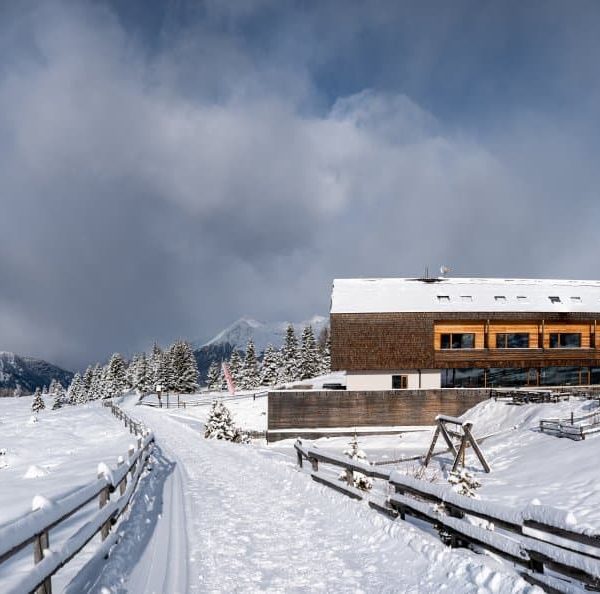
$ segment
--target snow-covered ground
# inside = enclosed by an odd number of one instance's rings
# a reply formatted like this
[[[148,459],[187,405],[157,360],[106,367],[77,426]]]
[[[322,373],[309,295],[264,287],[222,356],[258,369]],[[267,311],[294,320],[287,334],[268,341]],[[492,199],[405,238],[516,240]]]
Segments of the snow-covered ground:
[[[123,524],[124,539],[103,567],[99,578],[91,583],[85,576],[71,585],[73,593],[92,586],[94,591],[111,592],[393,592],[536,592],[508,568],[487,557],[445,548],[438,540],[406,523],[392,523],[366,507],[314,483],[306,474],[299,472],[292,457],[265,446],[245,446],[202,438],[203,425],[185,412],[136,406],[134,414],[154,429],[159,447],[150,480],[145,481],[132,511],[129,527]],[[140,520],[147,516],[153,520],[147,524]]]
[[[98,463],[104,462],[110,467],[116,466],[118,456],[126,454],[128,447],[132,442],[132,437],[122,424],[98,403],[75,407],[67,407],[51,412],[52,398],[46,398],[47,409],[41,412],[37,423],[30,423],[32,397],[0,398],[0,450],[6,450],[6,454],[0,455],[0,525],[12,520],[31,510],[34,495],[42,495],[50,499],[66,494],[96,480]],[[19,573],[31,565],[31,547],[27,547],[12,560],[0,565],[0,592]],[[63,585],[70,580],[98,543],[98,536],[85,551],[59,572],[53,582],[56,591],[60,591]],[[64,526],[51,532],[52,541],[57,542],[97,508],[97,501],[65,522]]]

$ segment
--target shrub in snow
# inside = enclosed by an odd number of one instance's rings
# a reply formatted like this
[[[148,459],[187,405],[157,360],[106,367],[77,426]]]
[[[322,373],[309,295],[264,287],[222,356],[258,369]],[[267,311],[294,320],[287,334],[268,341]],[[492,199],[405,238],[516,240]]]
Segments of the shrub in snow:
[[[459,470],[461,471],[451,471],[449,475],[448,482],[453,486],[453,490],[462,495],[473,498],[478,498],[476,491],[482,484],[470,473],[464,469]]]
[[[352,460],[355,461],[359,461],[368,464],[367,455],[359,448],[356,434],[355,434],[348,449],[344,450],[344,454]],[[370,490],[373,485],[372,479],[361,473],[353,470],[352,475],[353,486],[362,490]],[[345,472],[340,475],[340,480],[347,480],[347,473]]]
[[[42,410],[46,408],[39,386],[35,391],[31,409],[35,416]]]
[[[230,410],[220,401],[215,400],[212,404],[207,420],[205,432],[205,438],[217,439],[242,443],[249,443],[249,436],[240,429],[234,425]]]

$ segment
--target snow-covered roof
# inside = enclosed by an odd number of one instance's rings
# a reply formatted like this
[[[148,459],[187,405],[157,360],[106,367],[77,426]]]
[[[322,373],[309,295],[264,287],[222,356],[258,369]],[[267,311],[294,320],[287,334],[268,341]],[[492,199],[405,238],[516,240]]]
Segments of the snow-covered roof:
[[[425,279],[409,278],[334,279],[331,304],[331,313],[445,312],[499,312],[573,312],[600,313],[600,281],[578,280],[463,278],[442,278]]]

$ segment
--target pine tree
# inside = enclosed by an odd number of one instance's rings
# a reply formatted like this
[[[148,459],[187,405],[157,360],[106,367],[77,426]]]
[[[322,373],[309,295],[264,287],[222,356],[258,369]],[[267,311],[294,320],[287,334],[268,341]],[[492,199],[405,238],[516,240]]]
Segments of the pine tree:
[[[315,377],[319,375],[320,369],[318,353],[313,331],[311,325],[307,325],[303,331],[300,352],[300,379],[304,380]]]
[[[42,389],[42,396],[47,396],[48,394],[48,388],[45,384]]]
[[[137,373],[138,373],[137,369],[139,362],[139,357],[136,353],[132,358],[128,365],[126,366],[125,379],[126,388],[130,390],[137,387],[136,383]]]
[[[172,364],[172,356],[173,344],[171,347],[163,352],[160,356],[157,372],[157,384],[161,386],[163,392],[174,390],[175,377],[174,379],[174,372]]]
[[[242,371],[242,362],[238,350],[233,350],[229,360],[228,367],[236,389],[241,389]]]
[[[92,386],[94,375],[94,371],[91,365],[87,367],[87,368],[83,376],[83,383],[84,387],[89,399],[93,399],[91,395]]]
[[[195,392],[198,387],[198,372],[196,360],[192,349],[188,342],[181,341],[176,341],[170,350],[170,360],[172,373],[173,377],[172,382],[172,389],[176,392],[182,394],[189,394]]]
[[[152,385],[151,370],[146,353],[142,353],[139,357],[137,363],[136,374],[134,382],[137,389],[143,394],[148,393],[152,391]]]
[[[356,434],[355,434],[348,449],[344,450],[344,454],[353,461],[357,461],[365,463],[368,463],[367,457],[364,451],[359,448]],[[350,471],[352,474],[352,482],[354,487],[363,490],[370,490],[373,485],[372,479],[360,472],[356,471]],[[340,475],[340,480],[348,480],[348,474],[345,472]]]
[[[241,384],[242,389],[249,390],[256,388],[259,384],[259,379],[258,366],[255,348],[252,338],[250,338],[247,343],[245,356],[241,373]]]
[[[262,361],[260,377],[260,384],[264,386],[272,386],[276,384],[278,380],[279,371],[281,360],[278,352],[269,344],[266,349]]]
[[[68,390],[68,398],[70,403],[75,405],[84,403],[88,401],[88,395],[85,388],[81,375],[78,373],[76,373],[72,381]]]
[[[331,345],[330,334],[328,334],[325,344],[321,351],[320,356],[320,374],[325,375],[331,373]]]
[[[62,385],[58,381],[54,381],[52,388],[51,394],[54,398],[52,409],[55,410],[61,408],[68,403],[66,396],[66,392]]]
[[[236,442],[241,443],[248,443],[250,440],[248,435],[235,426],[230,410],[220,401],[214,400],[206,422],[205,437],[209,438]]]
[[[91,376],[91,380],[90,387],[88,392],[90,400],[96,400],[102,398],[102,367],[97,363],[92,369]]]
[[[155,390],[157,384],[160,384],[161,376],[161,371],[163,354],[162,350],[156,342],[153,345],[152,351],[149,360],[149,368],[152,387],[151,386],[151,391]]]
[[[106,384],[105,386],[108,393],[109,397],[120,396],[126,385],[126,380],[125,376],[126,372],[125,362],[122,356],[118,353],[114,353],[109,362],[105,380]]]
[[[286,330],[286,337],[281,352],[282,363],[279,381],[286,382],[296,381],[299,377],[298,347],[293,324],[289,324]]]
[[[39,386],[35,390],[35,391],[31,409],[34,414],[36,418],[40,411],[44,410],[46,408]]]
[[[214,360],[209,367],[207,374],[207,378],[206,383],[209,390],[221,390],[221,366]]]

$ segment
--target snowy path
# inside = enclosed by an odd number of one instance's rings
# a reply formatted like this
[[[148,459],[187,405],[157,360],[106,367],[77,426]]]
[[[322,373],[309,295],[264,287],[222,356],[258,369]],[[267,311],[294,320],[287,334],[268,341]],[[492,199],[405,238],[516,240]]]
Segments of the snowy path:
[[[133,413],[154,429],[159,448],[156,464],[132,511],[126,538],[114,551],[99,578],[85,588],[105,592],[328,592],[522,592],[535,591],[515,575],[488,559],[463,551],[452,551],[404,522],[393,523],[367,508],[314,483],[306,474],[298,472],[290,458],[272,451],[202,439],[200,423],[139,406]]]

